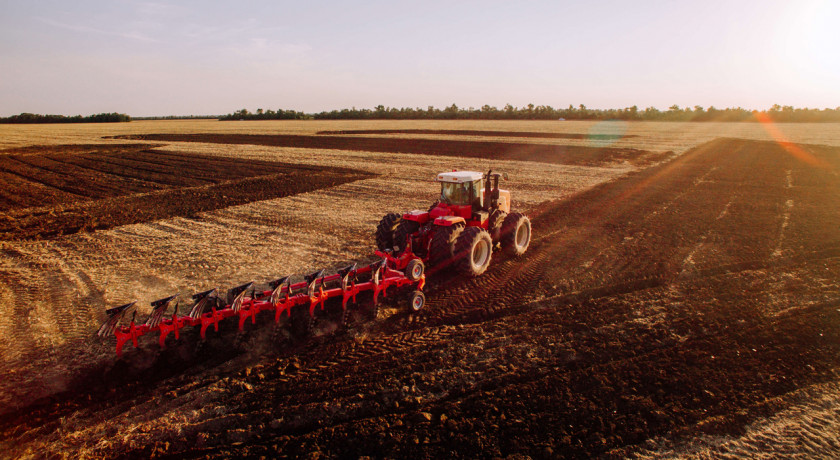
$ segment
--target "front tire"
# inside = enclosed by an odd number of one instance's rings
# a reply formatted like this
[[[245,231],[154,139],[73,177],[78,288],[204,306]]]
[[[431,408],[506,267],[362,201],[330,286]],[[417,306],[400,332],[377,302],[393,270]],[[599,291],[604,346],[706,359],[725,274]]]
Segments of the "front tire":
[[[503,250],[510,256],[517,257],[523,255],[527,250],[529,246],[531,238],[531,224],[528,217],[519,213],[511,213],[505,219],[502,225],[501,242]]]
[[[488,232],[479,227],[467,227],[458,238],[455,245],[456,261],[459,272],[471,277],[476,277],[484,273],[489,266],[492,255],[492,249],[493,245],[492,240]]]

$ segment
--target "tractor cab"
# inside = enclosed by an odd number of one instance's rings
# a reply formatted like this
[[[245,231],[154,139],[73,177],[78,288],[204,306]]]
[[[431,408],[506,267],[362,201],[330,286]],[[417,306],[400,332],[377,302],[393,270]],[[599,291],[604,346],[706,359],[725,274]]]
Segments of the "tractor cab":
[[[482,172],[454,171],[436,175],[436,181],[441,182],[441,192],[438,207],[431,212],[433,218],[449,215],[458,216],[468,220],[472,219],[474,213],[480,211],[482,207],[483,184],[484,180]]]
[[[441,183],[440,205],[432,211],[432,218],[450,215],[460,216],[467,220],[485,221],[490,213],[497,209],[509,213],[510,201],[510,195],[508,191],[500,190],[498,185],[500,174],[485,173],[470,171],[455,171],[438,174],[435,180]]]
[[[440,201],[448,205],[455,206],[470,206],[477,205],[481,207],[481,191],[483,187],[483,174],[479,172],[461,171],[453,171],[455,172],[442,173],[437,176],[437,181],[441,183],[441,192]]]

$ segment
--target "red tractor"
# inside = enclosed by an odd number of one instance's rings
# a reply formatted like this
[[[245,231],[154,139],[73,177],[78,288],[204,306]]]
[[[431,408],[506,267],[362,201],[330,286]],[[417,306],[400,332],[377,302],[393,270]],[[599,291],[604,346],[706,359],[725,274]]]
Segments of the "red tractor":
[[[507,175],[493,174],[491,169],[487,174],[469,171],[456,171],[438,174],[435,181],[442,183],[440,197],[428,211],[415,210],[405,214],[389,213],[382,218],[376,230],[376,241],[379,251],[391,252],[395,258],[417,256],[428,266],[440,269],[450,266],[463,274],[474,277],[483,273],[489,265],[494,247],[499,247],[511,256],[520,256],[528,249],[531,236],[531,225],[528,217],[520,213],[510,212],[510,192],[499,188],[499,178]]]

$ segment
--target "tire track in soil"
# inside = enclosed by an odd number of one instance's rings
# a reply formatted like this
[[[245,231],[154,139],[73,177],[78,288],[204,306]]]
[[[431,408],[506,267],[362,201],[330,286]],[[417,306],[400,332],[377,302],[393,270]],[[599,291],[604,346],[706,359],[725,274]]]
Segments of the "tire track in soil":
[[[85,273],[73,269],[56,248],[52,250],[57,256],[44,261],[40,255],[29,254],[23,249],[3,248],[3,255],[14,261],[16,269],[3,275],[0,286],[14,294],[1,315],[11,323],[3,330],[11,332],[11,337],[4,338],[2,349],[2,373],[6,376],[5,391],[1,399],[5,408],[13,405],[8,402],[18,395],[48,395],[64,389],[67,383],[59,369],[56,373],[52,368],[70,364],[58,356],[42,356],[43,341],[56,340],[59,336],[62,343],[73,343],[89,339],[91,323],[82,319],[93,317],[92,311],[99,311],[104,303],[101,292]],[[54,379],[45,379],[45,388],[37,388],[27,383],[25,373],[16,371],[25,368],[30,361],[43,362],[45,367],[41,372],[47,375],[55,374]],[[76,356],[64,356],[63,359],[72,362]],[[57,287],[57,289],[42,289],[43,286]],[[12,385],[13,381],[19,381],[20,385]]]

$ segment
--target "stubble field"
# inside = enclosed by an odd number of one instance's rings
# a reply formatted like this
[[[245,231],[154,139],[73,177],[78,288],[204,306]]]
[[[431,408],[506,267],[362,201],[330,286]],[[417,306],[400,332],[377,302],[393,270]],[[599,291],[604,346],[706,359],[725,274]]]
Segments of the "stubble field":
[[[0,127],[0,173],[4,180],[0,215],[0,413],[0,448],[11,456],[328,456],[450,457],[677,456],[784,454],[838,455],[840,327],[840,127],[835,125],[537,122],[251,122],[173,121],[113,125]],[[373,322],[356,321],[348,331],[325,329],[305,342],[280,341],[266,320],[241,337],[224,330],[199,348],[191,335],[161,352],[151,340],[116,362],[111,343],[93,338],[106,307],[138,299],[143,319],[150,301],[176,292],[189,293],[370,260],[373,227],[384,212],[426,208],[435,196],[434,173],[454,169],[507,171],[514,206],[531,214],[535,240],[523,259],[496,258],[487,274],[471,282],[440,276],[430,281],[427,310],[417,316],[386,307]]]

